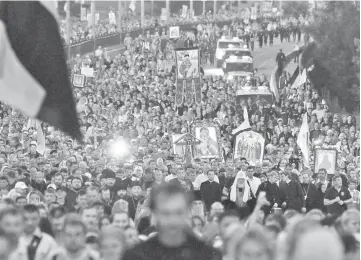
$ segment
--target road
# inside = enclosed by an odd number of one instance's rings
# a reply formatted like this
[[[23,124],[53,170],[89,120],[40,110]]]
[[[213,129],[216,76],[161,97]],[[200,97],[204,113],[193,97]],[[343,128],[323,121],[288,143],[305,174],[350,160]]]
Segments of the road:
[[[293,42],[285,42],[281,43],[278,37],[274,42],[273,46],[263,46],[263,48],[259,48],[257,43],[255,44],[255,48],[253,52],[254,62],[254,67],[258,69],[258,75],[265,74],[268,79],[269,79],[273,70],[275,69],[276,65],[275,59],[278,52],[281,48],[286,55],[292,51],[294,44]],[[107,48],[107,54],[112,57],[124,51],[124,46],[120,45],[111,48]],[[296,64],[292,62],[287,66],[287,70],[292,74],[296,68]],[[210,68],[206,66],[205,68]]]

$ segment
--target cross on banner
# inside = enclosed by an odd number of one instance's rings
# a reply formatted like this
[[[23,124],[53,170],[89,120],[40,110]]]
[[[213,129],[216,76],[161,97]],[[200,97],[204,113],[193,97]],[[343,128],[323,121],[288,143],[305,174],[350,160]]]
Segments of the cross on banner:
[[[183,159],[187,164],[191,164],[193,157],[193,155],[192,151],[193,145],[197,145],[201,143],[202,142],[192,135],[188,133],[186,134],[178,140],[173,143],[176,144],[183,146]]]

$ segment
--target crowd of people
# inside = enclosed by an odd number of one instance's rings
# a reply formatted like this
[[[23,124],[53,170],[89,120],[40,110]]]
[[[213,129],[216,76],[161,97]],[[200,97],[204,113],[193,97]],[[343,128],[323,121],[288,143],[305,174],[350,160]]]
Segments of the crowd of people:
[[[95,38],[100,38],[113,35],[120,32],[124,34],[134,31],[144,30],[156,27],[163,27],[176,25],[191,24],[198,22],[215,21],[211,12],[200,16],[191,16],[188,14],[186,18],[182,17],[181,14],[171,14],[167,20],[163,20],[159,17],[152,17],[146,14],[142,27],[140,18],[137,16],[123,16],[121,20],[120,26],[117,24],[110,23],[109,19],[98,19],[95,26]],[[72,17],[70,24],[71,24],[70,45],[80,44],[93,39],[94,37],[93,26],[86,20],[82,20],[77,17]],[[237,14],[233,8],[228,10],[220,10],[216,15],[216,21],[229,21],[235,18]],[[68,43],[67,36],[67,24],[66,20],[62,20],[60,26],[61,35],[65,43]]]
[[[82,67],[93,67],[97,72],[94,78],[87,78],[83,88],[74,88],[74,95],[79,104],[78,111],[85,144],[81,144],[49,126],[44,126],[45,152],[39,152],[38,131],[24,116],[5,105],[0,106],[0,259],[73,259],[136,260],[167,259],[241,260],[356,259],[359,255],[360,215],[359,211],[360,165],[359,129],[355,117],[331,113],[319,93],[308,83],[292,87],[291,77],[286,71],[280,78],[280,99],[271,105],[260,99],[249,99],[244,103],[252,130],[261,134],[265,140],[264,162],[253,165],[249,158],[234,158],[234,137],[231,132],[246,119],[237,110],[236,92],[239,81],[201,75],[202,93],[201,105],[175,107],[176,79],[173,50],[175,46],[191,47],[213,42],[231,30],[246,40],[247,22],[237,20],[228,28],[219,28],[213,23],[197,24],[196,32],[182,32],[181,40],[170,41],[166,31],[149,34],[133,39],[128,35],[124,41],[127,50],[112,57],[101,49],[84,57],[78,56],[69,62],[71,73],[80,73]],[[190,123],[213,123],[220,131],[222,157],[211,159],[193,158],[190,162],[174,151],[172,134],[188,133]],[[310,132],[310,168],[304,167],[304,160],[296,141],[304,113],[307,113]],[[313,154],[316,148],[336,149],[337,163],[332,173],[323,167],[314,172]],[[263,24],[250,34],[265,33]],[[273,37],[282,37],[283,32],[278,31]],[[259,42],[254,48],[261,48],[264,44]]]

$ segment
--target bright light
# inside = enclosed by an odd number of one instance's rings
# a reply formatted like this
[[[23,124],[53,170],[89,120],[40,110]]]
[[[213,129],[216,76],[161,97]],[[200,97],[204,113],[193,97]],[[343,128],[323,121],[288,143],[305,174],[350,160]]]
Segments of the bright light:
[[[114,157],[118,158],[127,156],[128,154],[129,156],[129,147],[128,143],[124,140],[118,140],[116,141],[110,145],[109,150],[109,154]]]

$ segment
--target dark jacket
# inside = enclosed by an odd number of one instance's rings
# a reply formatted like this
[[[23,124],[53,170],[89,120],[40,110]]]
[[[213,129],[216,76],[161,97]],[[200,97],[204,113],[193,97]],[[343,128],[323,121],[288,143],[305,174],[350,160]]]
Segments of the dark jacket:
[[[218,183],[214,181],[213,182],[207,181],[206,181],[202,183],[200,187],[200,191],[202,199],[203,200],[208,211],[210,210],[211,206],[214,202],[221,201],[222,192],[221,185]]]
[[[192,235],[189,235],[186,240],[180,247],[170,248],[162,244],[159,240],[158,235],[149,239],[145,242],[139,244],[130,250],[126,251],[122,259],[125,260],[150,260],[171,259],[175,259],[184,260],[188,259],[203,260],[221,260],[221,255],[214,249],[203,242],[199,240]]]
[[[279,187],[280,189],[280,197],[281,203],[286,202],[287,206],[286,205],[287,209],[294,209],[301,212],[301,208],[306,206],[305,205],[305,201],[301,186],[299,182],[294,181],[290,181],[288,184],[285,182],[281,182]]]
[[[279,188],[276,183],[272,183],[268,181],[261,183],[256,193],[256,197],[258,197],[259,193],[262,191],[266,192],[266,197],[267,199],[270,203],[270,207],[272,207],[276,202],[280,207],[280,192]]]
[[[305,199],[305,203],[307,211],[309,211],[312,209],[314,209],[319,208],[320,204],[320,199],[319,192],[314,184],[310,183],[308,184],[302,183],[301,185],[302,191],[304,195]]]

